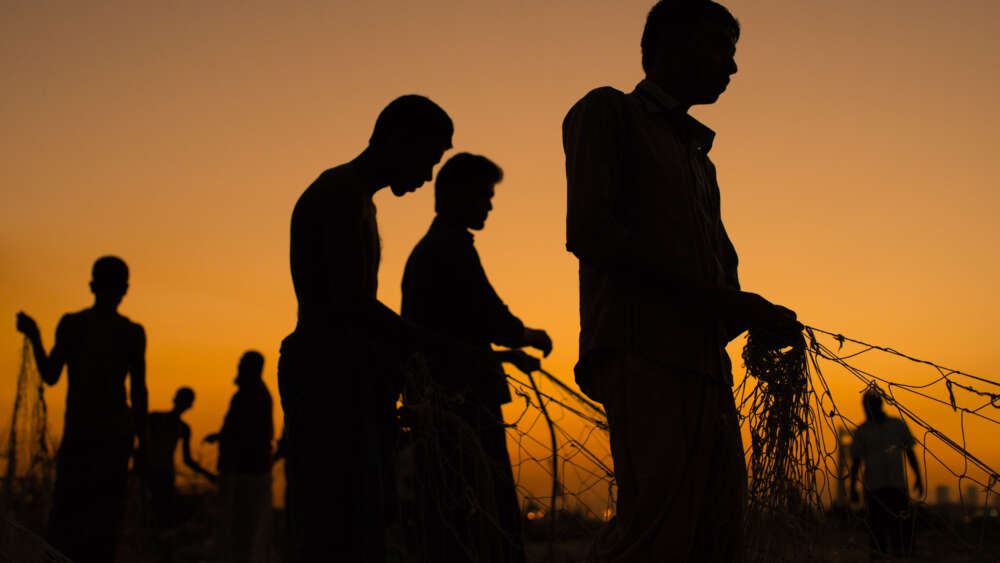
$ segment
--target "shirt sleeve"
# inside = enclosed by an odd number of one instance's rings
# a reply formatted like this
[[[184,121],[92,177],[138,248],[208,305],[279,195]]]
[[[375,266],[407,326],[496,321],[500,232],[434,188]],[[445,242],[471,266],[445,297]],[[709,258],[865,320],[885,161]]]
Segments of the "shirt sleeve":
[[[623,183],[621,145],[622,141],[620,99],[622,93],[607,87],[591,92],[572,107],[563,123],[563,141],[566,160],[567,194],[567,249],[580,259],[598,266],[606,266],[628,261],[628,256],[635,247],[635,235],[626,226],[620,215],[619,199]]]
[[[509,308],[501,299],[488,279],[477,252],[473,250],[471,258],[475,261],[471,266],[476,269],[482,299],[485,306],[487,328],[490,334],[491,342],[500,345],[510,347],[517,347],[521,345],[524,333],[524,325],[522,321],[510,312]]]

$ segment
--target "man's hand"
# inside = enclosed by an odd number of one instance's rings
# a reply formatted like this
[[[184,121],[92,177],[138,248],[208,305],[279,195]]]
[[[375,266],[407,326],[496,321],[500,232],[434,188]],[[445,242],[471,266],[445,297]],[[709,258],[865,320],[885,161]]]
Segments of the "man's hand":
[[[213,433],[204,437],[203,442],[213,444],[218,442],[220,437],[219,433]]]
[[[543,357],[547,357],[551,351],[553,346],[550,337],[544,330],[525,327],[524,331],[524,335],[522,339],[522,345],[532,347],[543,353]]]
[[[16,320],[16,329],[28,337],[33,339],[39,336],[40,333],[37,324],[34,319],[22,311],[17,313]]]
[[[803,328],[801,323],[797,321],[797,316],[795,312],[785,307],[774,304],[757,294],[748,292],[741,292],[733,305],[733,312],[738,324],[746,329],[771,332],[777,335],[794,335],[799,333]]]
[[[850,499],[851,503],[858,503],[860,499],[859,496],[856,486],[852,486],[850,489]]]
[[[505,352],[502,358],[503,361],[513,364],[520,371],[527,374],[540,370],[541,367],[539,359],[529,355],[521,350],[511,350]]]
[[[924,492],[924,489],[922,481],[919,475],[917,475],[913,487],[916,492],[918,497],[922,496]]]

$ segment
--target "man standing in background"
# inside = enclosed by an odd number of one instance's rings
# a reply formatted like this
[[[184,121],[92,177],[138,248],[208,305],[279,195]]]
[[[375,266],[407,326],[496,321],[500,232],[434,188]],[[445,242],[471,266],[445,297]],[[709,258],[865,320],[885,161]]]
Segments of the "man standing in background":
[[[872,540],[872,547],[875,557],[890,554],[901,556],[911,555],[913,539],[913,524],[905,470],[902,459],[905,456],[914,475],[914,490],[919,494],[923,494],[923,485],[918,461],[913,448],[916,441],[903,420],[888,416],[883,409],[883,401],[877,389],[870,389],[863,395],[863,407],[866,420],[855,429],[850,449],[852,460],[850,475],[851,501],[858,502],[857,479],[862,463],[865,469],[863,479],[865,504]]]
[[[206,436],[205,441],[219,444],[218,469],[220,485],[220,494],[223,506],[220,525],[220,544],[225,562],[243,563],[253,560],[251,555],[269,552],[271,547],[270,512],[272,508],[271,495],[271,443],[273,439],[273,416],[271,395],[262,379],[264,358],[258,351],[248,351],[241,357],[235,382],[239,388],[232,398],[220,432]]]
[[[64,315],[58,325],[52,351],[46,354],[36,321],[23,312],[17,315],[17,328],[30,340],[41,379],[48,385],[56,385],[65,365],[68,379],[64,431],[57,459],[55,488],[49,520],[48,541],[74,561],[104,563],[114,560],[127,498],[128,462],[137,436],[136,464],[141,471],[145,460],[147,401],[145,354],[146,340],[144,328],[116,311],[128,289],[129,270],[124,261],[114,256],[104,256],[94,262],[90,287],[95,298],[93,307]],[[131,410],[126,399],[125,381],[129,377]]]
[[[736,253],[723,225],[714,165],[708,157],[715,133],[688,114],[691,105],[715,103],[737,70],[734,57],[741,27],[725,7],[707,0],[661,0],[650,9],[641,40],[643,79],[629,95],[609,87],[594,89],[573,106],[562,125],[568,190],[567,248],[579,258],[581,328],[577,383],[586,394],[605,404],[618,493],[616,517],[596,537],[589,560],[596,562],[676,561],[741,561],[746,470],[731,387],[732,375],[725,345],[745,329],[800,330],[793,312],[739,288]]]
[[[173,398],[174,407],[171,411],[150,413],[148,419],[148,469],[146,484],[149,489],[154,512],[161,528],[168,528],[176,524],[181,519],[176,492],[176,474],[174,464],[175,453],[178,442],[182,444],[182,460],[187,467],[213,482],[217,481],[216,476],[196,462],[191,455],[190,445],[191,429],[180,417],[193,405],[195,397],[194,391],[188,387],[180,387]]]

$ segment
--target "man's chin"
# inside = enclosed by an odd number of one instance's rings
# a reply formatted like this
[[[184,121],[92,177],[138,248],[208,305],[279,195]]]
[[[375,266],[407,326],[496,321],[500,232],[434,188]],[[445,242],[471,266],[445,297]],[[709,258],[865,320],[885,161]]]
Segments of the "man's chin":
[[[393,194],[397,197],[401,197],[407,194],[415,191],[420,186],[403,186],[391,185],[390,188]]]

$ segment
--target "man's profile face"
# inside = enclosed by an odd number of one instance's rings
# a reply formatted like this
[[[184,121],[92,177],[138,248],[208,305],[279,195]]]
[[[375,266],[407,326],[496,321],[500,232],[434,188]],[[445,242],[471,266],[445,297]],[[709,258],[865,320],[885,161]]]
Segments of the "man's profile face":
[[[703,18],[693,31],[682,54],[674,56],[672,72],[677,87],[673,93],[683,103],[690,105],[714,103],[727,88],[731,75],[737,73],[737,66],[735,62],[736,42],[735,31],[720,23]]]
[[[480,230],[484,228],[486,220],[492,208],[492,199],[495,193],[495,184],[490,184],[485,186],[477,186],[471,187],[469,192],[463,215],[464,222],[466,227],[473,230]]]
[[[394,195],[399,197],[416,190],[433,177],[433,169],[441,160],[445,151],[451,148],[450,142],[444,146],[440,141],[436,142],[423,138],[403,146],[397,157],[397,166],[394,176],[390,182],[390,188]]]

